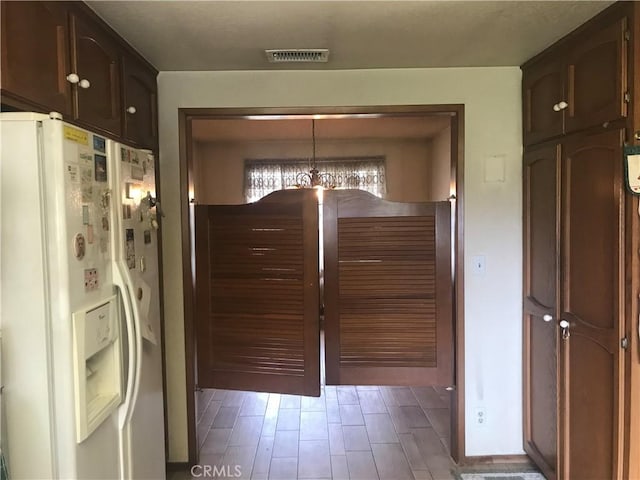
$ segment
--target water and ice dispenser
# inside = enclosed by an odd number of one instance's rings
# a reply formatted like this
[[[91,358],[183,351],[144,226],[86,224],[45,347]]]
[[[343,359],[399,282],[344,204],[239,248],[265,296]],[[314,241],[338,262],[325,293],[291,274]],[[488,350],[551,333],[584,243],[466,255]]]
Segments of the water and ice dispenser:
[[[77,443],[82,442],[105,420],[117,409],[122,400],[122,367],[120,339],[119,305],[117,296],[113,296],[87,309],[73,313],[75,398]]]

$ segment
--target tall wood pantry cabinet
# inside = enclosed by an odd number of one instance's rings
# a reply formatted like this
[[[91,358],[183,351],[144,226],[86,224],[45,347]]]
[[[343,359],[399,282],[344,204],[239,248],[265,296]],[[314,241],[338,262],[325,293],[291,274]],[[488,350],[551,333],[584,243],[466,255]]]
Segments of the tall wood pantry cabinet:
[[[634,323],[630,311],[637,308],[638,281],[630,281],[634,273],[632,259],[638,254],[633,230],[638,228],[637,202],[624,188],[623,146],[634,138],[633,98],[638,52],[633,42],[638,37],[637,4],[618,2],[523,66],[524,208],[524,450],[549,479],[628,479],[632,463],[630,422],[631,369],[634,359],[630,342]]]
[[[157,149],[157,71],[125,42],[82,2],[32,1],[2,1],[1,6],[1,28],[2,67],[1,84],[2,104],[21,110],[44,112],[56,111],[63,114],[64,119],[137,147]]]

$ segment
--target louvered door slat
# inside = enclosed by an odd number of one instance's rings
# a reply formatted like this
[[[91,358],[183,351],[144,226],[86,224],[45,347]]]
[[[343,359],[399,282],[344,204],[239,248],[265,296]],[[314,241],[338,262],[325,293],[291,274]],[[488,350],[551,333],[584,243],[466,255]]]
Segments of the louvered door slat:
[[[450,211],[448,202],[413,204],[387,202],[360,191],[326,192],[324,205],[325,261],[326,371],[327,384],[443,385],[451,383],[453,369]]]
[[[283,191],[277,192],[254,204],[234,206],[196,206],[196,291],[198,311],[197,335],[198,383],[200,387],[265,391],[319,396],[320,391],[319,364],[317,200],[313,191]]]

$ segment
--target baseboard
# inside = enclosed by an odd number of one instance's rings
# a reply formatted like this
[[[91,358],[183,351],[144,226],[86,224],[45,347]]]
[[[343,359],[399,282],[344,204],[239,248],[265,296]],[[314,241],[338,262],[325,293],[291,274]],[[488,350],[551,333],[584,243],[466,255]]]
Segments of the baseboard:
[[[167,462],[166,465],[166,471],[180,471],[187,470],[191,467],[189,462]]]
[[[471,467],[487,465],[509,465],[516,464],[524,466],[536,467],[525,453],[521,455],[502,455],[480,456],[467,456],[459,462],[459,466],[471,466]]]

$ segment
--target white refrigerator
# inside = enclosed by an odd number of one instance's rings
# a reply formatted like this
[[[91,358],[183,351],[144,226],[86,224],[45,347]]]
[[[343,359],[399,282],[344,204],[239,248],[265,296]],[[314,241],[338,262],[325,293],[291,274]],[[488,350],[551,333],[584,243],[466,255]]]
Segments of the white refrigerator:
[[[11,479],[164,479],[165,475],[162,366],[158,261],[158,229],[154,165],[152,153],[127,147],[106,138],[42,114],[26,113],[1,113],[0,118],[0,317],[3,345],[1,362],[4,441],[2,447]]]

